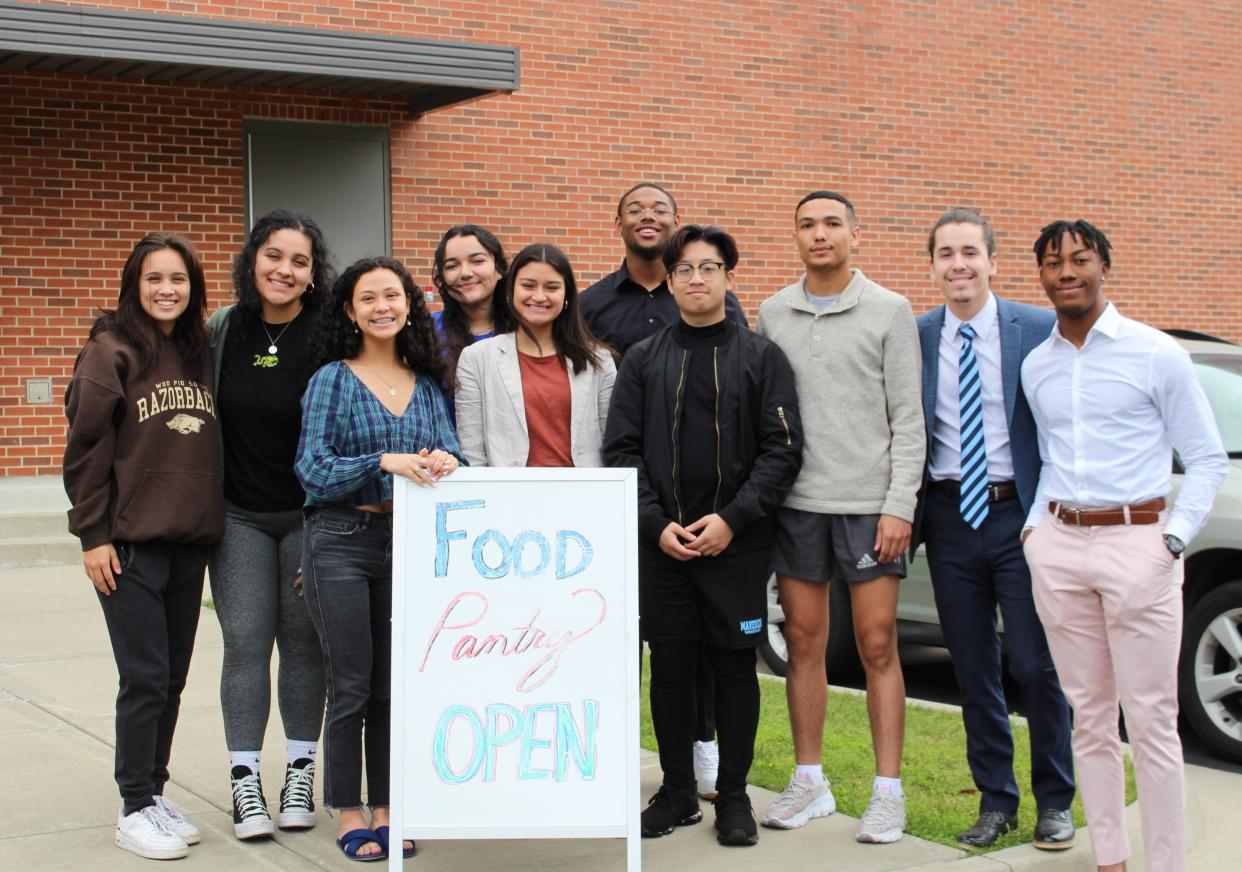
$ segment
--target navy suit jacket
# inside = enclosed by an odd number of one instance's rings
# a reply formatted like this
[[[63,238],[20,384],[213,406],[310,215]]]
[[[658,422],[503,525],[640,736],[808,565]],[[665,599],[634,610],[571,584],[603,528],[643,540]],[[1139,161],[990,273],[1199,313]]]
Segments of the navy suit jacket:
[[[1052,310],[1009,301],[996,295],[1001,350],[1003,394],[1017,489],[1024,514],[1029,512],[1038,482],[1041,464],[1034,420],[1020,383],[1021,365],[1026,356],[1049,336],[1057,318]],[[917,317],[917,322],[922,352],[922,397],[928,443],[927,456],[930,460],[938,390],[940,342],[947,308],[943,305]],[[921,525],[924,502],[921,496],[926,490],[929,474],[925,463],[922,491],[914,520],[911,555],[922,540]]]

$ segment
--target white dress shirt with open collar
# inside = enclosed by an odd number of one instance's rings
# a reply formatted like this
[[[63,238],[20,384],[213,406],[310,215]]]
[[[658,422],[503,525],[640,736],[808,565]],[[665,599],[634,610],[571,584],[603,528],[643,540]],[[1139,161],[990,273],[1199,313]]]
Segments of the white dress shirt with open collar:
[[[1145,502],[1168,494],[1171,488],[1172,451],[1176,448],[1186,475],[1164,531],[1188,544],[1205,522],[1215,495],[1227,473],[1228,461],[1210,405],[1196,377],[1189,355],[1171,337],[1149,326],[1122,316],[1112,304],[1107,305],[1079,349],[1063,337],[1058,327],[1024,359],[1021,380],[1036,422],[1042,465],[1040,482],[1026,526],[1036,526],[1047,513],[1050,500],[1073,507],[1114,507]]]

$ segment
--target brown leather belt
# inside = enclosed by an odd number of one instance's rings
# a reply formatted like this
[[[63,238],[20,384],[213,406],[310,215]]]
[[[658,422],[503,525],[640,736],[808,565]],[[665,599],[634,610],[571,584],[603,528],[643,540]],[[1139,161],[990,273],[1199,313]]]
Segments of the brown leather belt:
[[[1049,509],[1058,519],[1067,524],[1081,526],[1142,525],[1156,524],[1159,520],[1159,513],[1165,509],[1166,505],[1164,498],[1157,498],[1147,502],[1127,506],[1092,508],[1071,508],[1056,502],[1049,502]]]
[[[993,503],[1016,498],[1018,494],[1016,484],[1012,482],[1002,482],[1000,483],[991,483],[987,486],[989,503]],[[960,498],[961,485],[959,481],[953,480],[933,480],[929,482],[931,488],[949,493],[956,498]]]

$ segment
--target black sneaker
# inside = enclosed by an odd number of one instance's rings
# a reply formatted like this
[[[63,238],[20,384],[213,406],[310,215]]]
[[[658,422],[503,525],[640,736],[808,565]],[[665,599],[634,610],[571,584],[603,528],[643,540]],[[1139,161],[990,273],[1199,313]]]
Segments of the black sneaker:
[[[267,809],[259,775],[245,766],[237,765],[231,769],[231,783],[233,806],[233,827],[236,838],[243,840],[274,835],[276,828]]]
[[[714,803],[716,814],[715,826],[719,844],[729,846],[752,846],[758,843],[757,827],[749,797],[744,793],[719,796]]]
[[[646,838],[660,837],[672,833],[675,827],[697,824],[703,819],[697,797],[693,791],[674,793],[662,786],[649,802],[648,807],[641,812],[641,835]]]
[[[277,820],[278,826],[283,829],[306,829],[314,827],[316,822],[313,798],[313,790],[315,767],[314,761],[308,758],[301,758],[287,766],[284,783],[280,796],[280,807]]]

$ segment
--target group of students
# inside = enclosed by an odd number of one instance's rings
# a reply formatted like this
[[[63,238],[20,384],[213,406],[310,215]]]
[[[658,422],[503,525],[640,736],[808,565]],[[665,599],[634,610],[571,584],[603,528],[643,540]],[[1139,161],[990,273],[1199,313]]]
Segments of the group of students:
[[[527,245],[511,262],[490,230],[470,223],[448,229],[435,251],[433,279],[444,305],[433,317],[405,266],[392,258],[364,258],[335,276],[321,230],[307,215],[278,211],[257,221],[233,267],[236,304],[205,318],[206,282],[193,246],[177,235],[150,234],[133,249],[124,267],[117,307],[96,320],[65,397],[69,428],[64,467],[71,522],[105,614],[120,677],[116,719],[117,845],[149,858],[182,857],[201,834],[163,794],[177,711],[194,641],[205,566],[225,641],[221,692],[237,838],[314,826],[313,784],[321,726],[327,748],[323,802],[339,812],[338,846],[351,860],[387,857],[393,474],[427,486],[465,463],[480,466],[612,466],[638,469],[640,627],[651,653],[651,706],[664,782],[641,816],[644,837],[701,821],[699,795],[715,800],[717,840],[726,845],[755,845],[758,828],[745,790],[760,710],[754,651],[766,623],[766,579],[776,570],[790,644],[789,701],[797,767],[787,789],[761,818],[766,826],[791,829],[836,808],[819,760],[826,696],[827,582],[847,583],[868,692],[878,776],[856,837],[865,842],[897,841],[906,823],[900,778],[905,696],[896,648],[895,609],[908,548],[951,523],[930,497],[947,493],[963,529],[944,534],[943,563],[986,534],[986,547],[1022,561],[1022,529],[997,528],[1051,500],[1080,509],[1093,503],[1014,470],[1034,452],[1034,431],[998,441],[993,400],[1041,413],[1017,388],[1006,333],[987,329],[1002,301],[987,290],[996,262],[991,229],[976,213],[956,210],[932,229],[928,256],[948,304],[916,322],[909,304],[849,264],[861,236],[852,203],[831,191],[812,192],[795,207],[795,234],[807,274],[762,304],[753,333],[733,293],[739,248],[723,228],[681,223],[675,200],[661,185],[640,183],[620,197],[615,222],[627,253],[622,267],[580,295],[569,259],[552,244]],[[991,679],[964,708],[971,765],[992,839],[1015,822],[1011,738],[1008,776],[995,791],[976,746],[994,725]],[[273,822],[258,770],[269,708],[272,644],[281,652],[276,694],[287,741],[286,775]],[[958,673],[1000,673],[994,607],[1022,600],[1021,585],[992,580],[990,570],[970,609],[993,621],[977,667],[945,622]],[[1072,845],[1070,764],[1055,759],[1035,836],[1046,848]],[[951,416],[928,413],[928,318],[937,314],[955,348]],[[1048,255],[1084,250],[1108,266],[1108,242],[1085,222],[1058,223],[1036,245],[1042,278]],[[1046,694],[1069,720],[1036,616],[1030,644]],[[1045,311],[1023,340],[1022,356],[1060,336]],[[1182,461],[1195,473],[1216,462],[1209,443]],[[1203,520],[1196,514],[1168,528],[1186,542]],[[1071,288],[1098,318],[1106,306],[1079,283]],[[1048,619],[1026,575],[1025,609]],[[1112,793],[1099,793],[1100,820],[1111,820]],[[989,383],[1004,346],[1005,384]],[[952,444],[952,462],[937,462],[937,446]],[[1206,409],[1192,395],[1183,413]],[[977,360],[970,326],[979,316]]]

